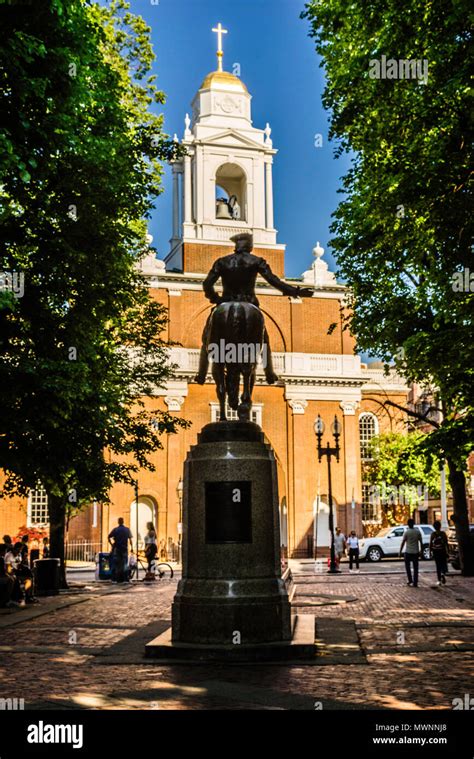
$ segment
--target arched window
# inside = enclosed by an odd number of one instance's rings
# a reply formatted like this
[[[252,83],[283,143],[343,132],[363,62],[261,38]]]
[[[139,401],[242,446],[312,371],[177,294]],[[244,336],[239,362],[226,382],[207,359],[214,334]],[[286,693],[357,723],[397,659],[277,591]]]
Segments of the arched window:
[[[216,189],[216,218],[225,220],[233,219],[237,221],[246,221],[246,206],[247,202],[246,193],[246,187],[247,183],[245,173],[241,167],[236,164],[230,163],[225,163],[217,170],[215,183]]]
[[[360,455],[362,460],[370,458],[369,444],[372,439],[378,432],[378,424],[375,415],[371,413],[362,413],[359,418]]]

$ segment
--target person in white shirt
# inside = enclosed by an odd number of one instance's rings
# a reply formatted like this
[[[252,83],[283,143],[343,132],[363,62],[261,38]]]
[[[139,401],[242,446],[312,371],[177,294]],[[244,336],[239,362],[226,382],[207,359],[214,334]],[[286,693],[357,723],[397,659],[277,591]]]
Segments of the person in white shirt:
[[[148,573],[152,572],[152,564],[154,561],[158,550],[157,543],[157,536],[155,528],[152,522],[148,522],[147,525],[147,532],[144,539],[145,545],[145,554],[148,564]]]
[[[347,539],[347,545],[349,549],[349,571],[352,573],[354,560],[356,564],[356,571],[359,572],[359,541],[356,535],[355,531],[352,531]]]
[[[407,528],[404,534],[399,554],[401,556],[406,543],[406,549],[404,558],[407,577],[407,586],[418,587],[419,558],[423,550],[423,543],[420,530],[415,527],[414,519],[410,518],[407,522]],[[411,564],[413,564],[414,574],[412,578],[411,568]]]
[[[21,543],[16,543],[14,547],[13,547],[5,553],[5,566],[7,570],[10,574],[16,571],[20,567],[21,563],[21,552],[20,554]]]

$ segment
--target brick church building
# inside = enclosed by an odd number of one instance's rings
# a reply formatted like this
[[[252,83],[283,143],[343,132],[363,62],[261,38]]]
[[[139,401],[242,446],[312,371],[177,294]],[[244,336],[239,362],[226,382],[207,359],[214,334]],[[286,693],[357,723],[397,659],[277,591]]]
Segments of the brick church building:
[[[69,540],[86,541],[98,550],[120,515],[142,539],[147,521],[155,522],[161,546],[174,558],[180,537],[183,463],[202,426],[217,418],[217,399],[211,375],[202,387],[195,382],[202,331],[212,306],[204,296],[202,284],[215,259],[233,251],[232,236],[240,232],[253,234],[254,253],[265,258],[274,273],[291,284],[313,288],[312,298],[290,298],[258,279],[256,291],[265,319],[279,383],[268,387],[260,368],[253,396],[252,419],[261,426],[275,452],[278,461],[282,541],[291,557],[312,556],[314,541],[322,554],[329,545],[327,465],[325,459],[318,465],[314,424],[319,413],[327,428],[322,442],[332,441],[330,426],[336,414],[342,425],[340,462],[331,461],[335,519],[344,531],[355,528],[359,535],[380,523],[380,514],[368,498],[363,476],[363,463],[371,436],[385,430],[406,430],[405,419],[388,415],[378,404],[388,396],[400,404],[406,403],[408,389],[397,374],[385,375],[380,365],[364,365],[354,351],[354,339],[343,329],[342,318],[346,289],[328,269],[319,242],[313,252],[313,260],[299,280],[285,278],[285,260],[293,255],[278,238],[274,219],[272,165],[277,156],[268,124],[263,129],[252,126],[250,94],[241,79],[222,70],[222,54],[218,54],[218,69],[205,77],[192,103],[192,116],[186,115],[183,142],[187,155],[173,164],[173,216],[170,249],[165,261],[157,260],[151,252],[139,263],[153,297],[169,309],[168,339],[180,345],[171,349],[171,361],[177,366],[173,380],[146,401],[150,408],[164,408],[191,421],[191,428],[163,438],[163,449],[154,454],[155,472],[141,471],[138,480],[138,519],[134,492],[129,486],[115,485],[108,504],[93,504],[70,522]],[[41,490],[31,493],[27,502],[19,499],[3,500],[0,516],[0,533],[15,534],[21,526],[47,524],[47,502]]]

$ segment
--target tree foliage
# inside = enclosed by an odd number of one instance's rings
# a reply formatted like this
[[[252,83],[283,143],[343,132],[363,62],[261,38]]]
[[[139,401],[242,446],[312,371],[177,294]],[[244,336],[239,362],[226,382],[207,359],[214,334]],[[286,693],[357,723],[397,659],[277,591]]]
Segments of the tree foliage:
[[[394,0],[355,1],[348,4],[341,0],[309,1],[303,16],[308,19],[326,77],[323,104],[331,111],[330,134],[337,143],[336,154],[352,150],[352,165],[342,184],[343,199],[334,214],[332,245],[337,259],[339,272],[351,288],[353,309],[347,324],[357,337],[358,348],[395,364],[408,380],[428,384],[435,388],[435,404],[442,403],[443,419],[424,442],[448,460],[454,496],[463,526],[466,551],[469,540],[463,470],[467,456],[474,448],[474,346],[473,333],[474,293],[453,288],[453,275],[472,267],[472,181],[473,135],[469,85],[472,51],[468,0],[442,0],[404,6]],[[418,61],[428,68],[428,79],[406,76],[398,61]],[[376,78],[374,61],[381,60],[397,62],[398,78]],[[474,555],[471,548],[471,568],[474,573]]]
[[[0,435],[0,465],[7,473],[6,492],[23,492],[41,482],[49,495],[52,527],[63,522],[66,497],[75,504],[94,498],[106,500],[113,480],[133,482],[139,467],[153,467],[148,456],[161,445],[160,434],[174,431],[185,422],[163,411],[148,412],[141,397],[149,395],[171,375],[161,334],[166,324],[166,311],[149,297],[145,284],[136,271],[136,263],[146,247],[146,220],[161,189],[161,162],[176,156],[176,145],[163,133],[162,118],[151,109],[165,101],[149,73],[153,56],[149,30],[142,19],[131,14],[122,0],[104,6],[83,0],[45,0],[40,3],[1,8],[0,71],[1,90],[0,153],[0,223],[2,242],[0,270],[24,274],[24,297],[16,298],[7,292],[0,305],[0,381],[2,408]]]
[[[325,69],[327,82],[323,104],[331,110],[331,134],[338,142],[338,151],[354,150],[353,165],[344,180],[344,197],[335,214],[333,245],[340,273],[350,285],[357,305],[350,322],[360,349],[390,361],[393,357],[409,379],[423,382],[429,379],[440,388],[449,423],[457,427],[456,454],[463,459],[472,443],[474,356],[472,325],[474,293],[453,291],[453,274],[472,265],[472,112],[469,105],[470,36],[468,24],[469,6],[465,0],[426,2],[401,9],[396,0],[346,3],[336,0],[308,4],[306,13]],[[428,61],[428,83],[416,79],[371,79],[370,62],[385,55],[387,59]],[[440,448],[451,445],[449,439],[440,436]]]
[[[369,445],[370,454],[365,467],[365,476],[368,482],[375,485],[402,488],[402,495],[405,502],[415,505],[419,502],[421,489],[426,488],[432,496],[440,494],[440,461],[434,456],[425,452],[424,445],[426,434],[419,432],[413,432],[406,434],[391,432],[381,434],[372,438]]]

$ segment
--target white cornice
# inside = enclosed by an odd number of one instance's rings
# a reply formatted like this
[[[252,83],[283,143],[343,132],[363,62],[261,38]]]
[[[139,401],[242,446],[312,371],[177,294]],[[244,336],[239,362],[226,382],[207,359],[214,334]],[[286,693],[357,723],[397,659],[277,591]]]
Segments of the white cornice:
[[[228,128],[211,136],[207,136],[202,138],[195,138],[194,144],[212,145],[215,147],[224,147],[227,151],[228,145],[224,142],[226,138],[231,137],[235,139],[239,144],[230,143],[231,147],[239,149],[250,149],[253,151],[257,150],[263,153],[276,153],[276,150],[265,145],[265,143],[256,141],[236,129]],[[261,135],[260,129],[256,132]]]
[[[360,389],[341,385],[320,385],[315,384],[302,386],[293,385],[291,386],[285,385],[285,398],[288,402],[321,401],[352,402],[356,403],[360,402],[361,396]]]
[[[203,273],[185,273],[166,271],[158,275],[148,274],[143,275],[151,289],[169,289],[171,283],[178,285],[182,290],[201,291],[202,285],[207,275]],[[335,298],[339,299],[343,298],[347,291],[346,287],[342,285],[337,285],[333,287],[323,286],[315,286],[313,298]],[[257,280],[256,291],[257,295],[264,295],[286,297],[278,290],[270,286],[266,286],[262,281]],[[302,286],[304,283],[300,280],[282,278],[282,281],[293,286]],[[217,285],[217,291],[220,291]]]

